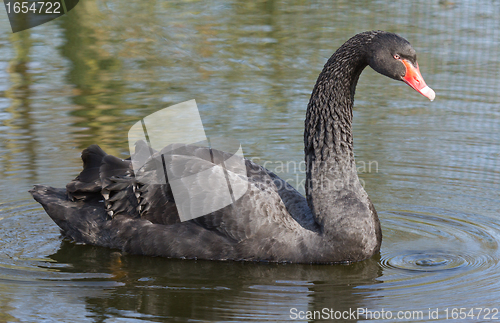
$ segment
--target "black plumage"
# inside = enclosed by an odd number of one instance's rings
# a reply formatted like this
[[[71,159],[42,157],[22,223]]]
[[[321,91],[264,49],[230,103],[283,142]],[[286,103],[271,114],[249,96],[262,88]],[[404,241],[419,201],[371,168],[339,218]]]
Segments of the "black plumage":
[[[158,152],[140,170],[140,177],[134,173],[130,160],[124,160],[108,155],[94,144],[82,152],[84,170],[64,190],[36,185],[31,193],[61,229],[63,235],[77,242],[119,249],[132,254],[198,259],[317,263],[353,262],[367,259],[379,251],[382,238],[380,223],[376,212],[357,176],[353,153],[352,110],[356,85],[362,70],[369,65],[380,73],[400,81],[405,72],[404,65],[394,60],[395,52],[416,64],[415,52],[406,40],[392,33],[374,31],[357,34],[339,48],[327,62],[316,83],[307,110],[304,139],[307,170],[306,198],[272,172],[248,160],[244,160],[248,179],[248,191],[234,203],[207,215],[184,222],[180,222],[170,184],[152,184],[148,180],[158,175],[154,166],[162,152]],[[218,166],[205,157],[224,153],[188,145],[177,145],[178,151],[169,158],[182,158],[182,149],[195,156],[185,167],[205,169]],[[182,176],[183,169],[175,168],[175,172]],[[218,191],[217,183],[208,189]],[[149,149],[140,145],[137,149]]]

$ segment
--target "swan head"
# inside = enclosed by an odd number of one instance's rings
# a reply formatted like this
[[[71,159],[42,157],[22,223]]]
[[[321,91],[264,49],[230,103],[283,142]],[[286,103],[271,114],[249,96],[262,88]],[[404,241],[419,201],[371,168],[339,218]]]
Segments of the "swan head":
[[[432,101],[435,97],[435,93],[431,88],[427,86],[420,72],[415,51],[409,42],[405,39],[395,34],[386,32],[379,32],[373,37],[368,51],[369,57],[369,65],[377,72],[396,80],[403,81],[415,90]]]

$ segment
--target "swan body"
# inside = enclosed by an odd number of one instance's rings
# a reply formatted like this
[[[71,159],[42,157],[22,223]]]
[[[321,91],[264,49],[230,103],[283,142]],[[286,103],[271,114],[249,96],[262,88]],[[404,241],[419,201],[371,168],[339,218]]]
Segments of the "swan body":
[[[434,93],[425,83],[419,72],[415,51],[406,40],[397,35],[381,31],[372,31],[355,35],[339,48],[327,62],[316,83],[307,109],[305,128],[306,198],[271,171],[248,160],[244,160],[248,181],[246,193],[232,204],[212,213],[184,222],[180,222],[170,184],[153,184],[147,181],[149,175],[154,175],[155,169],[150,165],[163,151],[156,152],[140,171],[146,176],[136,176],[130,160],[123,160],[107,154],[95,144],[82,151],[83,171],[62,190],[37,184],[30,192],[60,228],[62,235],[76,242],[118,249],[133,254],[193,259],[315,263],[336,263],[360,261],[369,258],[380,250],[382,235],[379,218],[374,207],[357,176],[353,152],[352,121],[352,110],[356,84],[363,69],[368,65],[381,74],[406,83],[429,99],[434,99]],[[210,161],[203,157],[208,154],[224,156],[224,152],[188,145],[177,145],[197,157],[189,167],[200,167]],[[209,189],[217,191],[220,187],[215,185]],[[215,163],[209,166],[220,167]]]

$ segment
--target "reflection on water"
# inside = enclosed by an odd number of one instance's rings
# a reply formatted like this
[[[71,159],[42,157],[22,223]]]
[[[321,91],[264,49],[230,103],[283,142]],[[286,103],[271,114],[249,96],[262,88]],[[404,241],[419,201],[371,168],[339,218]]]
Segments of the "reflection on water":
[[[300,311],[328,309],[419,310],[438,308],[443,319],[445,307],[498,307],[499,271],[500,104],[499,13],[500,9],[494,2],[456,1],[452,2],[328,1],[189,2],[83,1],[67,15],[35,29],[12,34],[6,16],[0,15],[0,48],[0,289],[0,321],[64,320],[69,312],[75,322],[124,320],[129,321],[219,321],[224,320],[289,321],[291,307]],[[59,241],[58,229],[26,192],[36,182],[62,187],[81,170],[80,150],[95,142],[111,154],[127,156],[127,131],[138,120],[166,106],[196,98],[207,135],[233,137],[241,142],[245,155],[275,167],[293,160],[297,166],[303,157],[302,133],[305,109],[313,84],[326,59],[351,35],[371,28],[397,32],[409,39],[417,50],[420,69],[428,84],[436,90],[437,99],[431,104],[407,87],[366,70],[361,78],[356,95],[354,123],[356,157],[359,165],[375,162],[377,167],[360,169],[360,174],[381,217],[384,235],[381,255],[363,263],[344,266],[281,265],[245,263],[185,261],[131,256],[114,251]],[[305,178],[300,166],[274,169],[297,186]]]
[[[376,259],[351,266],[339,266],[287,265],[223,262],[169,260],[158,258],[123,256],[110,250],[77,246],[65,242],[56,253],[49,257],[59,263],[70,263],[61,271],[72,273],[91,271],[105,272],[112,275],[112,279],[121,284],[108,293],[86,297],[85,301],[95,316],[104,316],[114,313],[120,316],[146,316],[151,315],[157,318],[191,318],[195,320],[215,319],[219,318],[235,320],[249,318],[265,320],[281,319],[286,320],[289,316],[291,306],[301,310],[310,309],[320,309],[326,306],[333,307],[338,310],[343,310],[355,305],[360,305],[364,297],[362,293],[356,292],[354,288],[370,283],[382,273]],[[356,286],[348,286],[344,284],[332,285],[332,279],[351,279],[357,281]],[[329,298],[324,299],[324,293],[340,297],[341,301],[331,304]],[[320,297],[314,302],[314,308],[309,308],[309,298]],[[207,317],[206,310],[213,310],[212,317]],[[131,309],[138,311],[132,314]]]

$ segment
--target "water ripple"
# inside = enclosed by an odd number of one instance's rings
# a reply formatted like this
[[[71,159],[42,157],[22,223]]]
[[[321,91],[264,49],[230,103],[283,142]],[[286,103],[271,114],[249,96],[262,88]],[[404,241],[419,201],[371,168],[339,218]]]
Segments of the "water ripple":
[[[493,219],[475,214],[458,213],[435,208],[426,208],[415,211],[397,211],[384,213],[384,247],[382,251],[381,264],[384,271],[383,279],[385,286],[390,289],[399,289],[401,293],[415,294],[415,289],[424,289],[428,292],[435,291],[453,289],[458,293],[467,292],[483,293],[498,285],[500,280],[499,259],[500,227]]]

